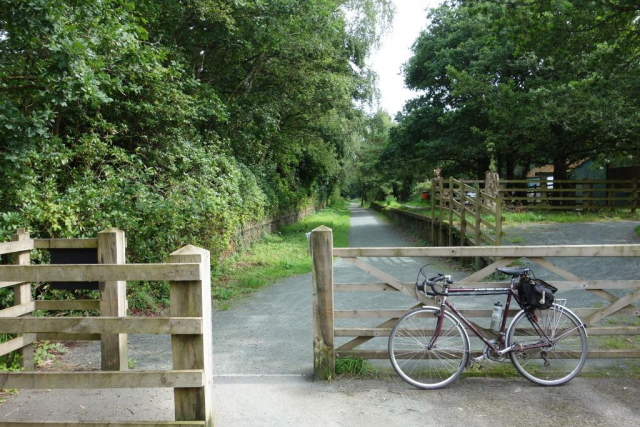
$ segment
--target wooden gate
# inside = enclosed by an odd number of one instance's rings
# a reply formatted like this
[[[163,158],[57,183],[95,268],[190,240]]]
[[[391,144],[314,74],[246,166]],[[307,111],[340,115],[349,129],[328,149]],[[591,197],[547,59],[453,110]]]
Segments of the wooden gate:
[[[626,335],[640,335],[640,326],[613,326],[595,325],[601,320],[609,316],[640,317],[640,308],[632,304],[640,298],[640,280],[636,277],[625,280],[586,280],[554,264],[548,257],[640,257],[640,245],[592,245],[500,247],[490,246],[468,247],[347,248],[332,248],[332,231],[325,227],[319,227],[311,233],[311,246],[313,261],[314,362],[314,379],[324,379],[335,375],[335,357],[360,357],[370,359],[385,359],[389,357],[386,350],[364,350],[357,348],[375,337],[387,337],[397,319],[409,310],[424,305],[437,305],[432,298],[421,296],[415,305],[404,310],[372,310],[366,309],[334,310],[334,292],[401,292],[415,298],[414,283],[404,283],[363,261],[361,257],[480,257],[493,258],[495,262],[457,282],[471,288],[486,287],[509,287],[509,282],[482,281],[499,267],[509,266],[523,257],[566,280],[549,282],[560,290],[583,290],[604,300],[602,308],[587,307],[572,309],[588,326],[589,336]],[[377,283],[333,283],[333,259],[334,255],[348,262],[381,281]],[[588,354],[588,358],[640,358],[640,349],[591,349]],[[384,319],[375,328],[336,328],[333,320],[342,318],[375,318]],[[460,312],[469,318],[491,317],[491,309],[464,309]],[[352,337],[350,341],[335,349],[334,337]],[[611,293],[611,289],[624,289],[632,291],[621,297]],[[510,310],[510,317],[515,315],[518,310]]]
[[[29,254],[32,249],[97,244],[96,239],[59,239],[53,240],[31,239],[22,231],[21,238],[9,243],[0,243],[0,254],[17,253],[17,265],[0,266],[0,287],[13,286],[16,294],[16,306],[0,311],[0,332],[23,335],[0,346],[0,351],[23,349],[26,370],[32,369],[32,343],[38,339],[97,340],[106,341],[107,369],[120,371],[106,373],[103,353],[103,372],[0,372],[0,388],[35,389],[167,388],[174,388],[175,421],[117,422],[108,419],[100,422],[73,421],[56,423],[51,421],[11,422],[15,426],[67,426],[74,425],[115,426],[213,426],[212,342],[211,319],[210,258],[209,251],[188,245],[171,254],[169,263],[155,264],[124,264],[124,258],[113,257],[109,263],[86,265],[29,265]],[[102,317],[24,317],[35,310],[109,310],[114,307],[122,307],[124,284],[128,281],[170,281],[170,317],[136,318],[126,317],[126,312],[102,312]],[[171,334],[173,370],[157,371],[128,370],[126,366],[126,334]],[[31,282],[101,282],[101,299],[97,301],[31,301]],[[123,250],[124,234],[119,244]]]

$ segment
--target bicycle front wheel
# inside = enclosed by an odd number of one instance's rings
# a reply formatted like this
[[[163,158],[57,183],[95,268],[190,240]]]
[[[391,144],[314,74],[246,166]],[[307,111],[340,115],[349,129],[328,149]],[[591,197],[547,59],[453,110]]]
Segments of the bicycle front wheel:
[[[446,312],[445,313],[440,333],[430,349],[429,346],[436,329],[440,312],[440,308],[426,307],[409,312],[400,318],[392,330],[389,339],[388,348],[391,364],[400,377],[413,386],[423,389],[434,389],[444,387],[455,381],[467,364],[469,356],[469,341],[462,325],[456,318]]]
[[[569,381],[579,373],[585,362],[587,355],[587,336],[579,318],[562,306],[554,305],[548,310],[535,310],[529,317],[524,310],[517,314],[509,328],[507,335],[506,346],[516,346],[510,353],[511,360],[518,372],[529,380],[539,385],[552,386],[560,385]]]

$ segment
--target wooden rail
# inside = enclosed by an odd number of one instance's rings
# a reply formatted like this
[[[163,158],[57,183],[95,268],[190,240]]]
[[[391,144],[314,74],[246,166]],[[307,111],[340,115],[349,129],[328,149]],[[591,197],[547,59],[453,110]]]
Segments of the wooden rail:
[[[17,426],[65,426],[72,425],[115,426],[213,426],[213,406],[210,271],[210,256],[208,251],[189,245],[171,254],[170,263],[156,264],[126,264],[124,253],[126,242],[122,230],[109,229],[98,234],[98,239],[30,239],[26,230],[18,230],[12,242],[0,243],[0,254],[14,254],[16,265],[0,265],[0,287],[13,287],[15,305],[0,311],[0,332],[10,334],[23,334],[0,344],[0,355],[20,350],[25,371],[0,373],[0,388],[54,389],[131,388],[163,387],[174,389],[175,421],[101,422],[10,422]],[[38,339],[81,340],[101,340],[102,372],[29,372],[33,367],[33,343]],[[129,333],[144,334],[171,334],[173,371],[129,371],[127,367],[127,337]],[[170,317],[140,318],[126,318],[126,281],[154,281],[159,280],[170,281]],[[31,282],[49,282],[100,282],[100,300],[31,301]],[[97,249],[99,265],[30,265],[30,251],[36,249],[93,249]],[[28,317],[36,310],[54,311],[84,310],[99,311],[102,317]]]
[[[576,210],[629,209],[633,212],[637,209],[640,199],[638,180],[548,180],[545,176],[536,179],[520,180],[500,180],[500,196],[506,203],[523,205],[530,209],[557,210]]]
[[[431,188],[432,200],[431,216],[432,228],[432,246],[453,246],[457,243],[462,246],[472,245],[479,246],[486,244],[501,246],[503,237],[502,224],[504,219],[502,215],[502,199],[481,189],[477,182],[458,180],[451,177],[447,180],[437,178],[433,179]],[[437,233],[435,228],[442,230],[442,225],[446,218],[448,223],[446,236],[441,232]],[[457,241],[454,241],[454,226],[458,233]],[[439,213],[436,217],[436,208]]]
[[[509,282],[498,282],[485,278],[495,272],[495,268],[511,265],[524,257],[565,280],[549,281],[561,291],[582,290],[603,299],[603,307],[583,307],[572,309],[588,326],[589,336],[596,337],[640,335],[640,326],[614,325],[601,321],[609,317],[640,318],[640,307],[633,304],[640,300],[640,280],[634,277],[627,280],[587,280],[558,266],[548,259],[552,257],[640,257],[640,245],[587,245],[498,247],[494,246],[459,247],[361,248],[332,248],[329,229],[323,227],[312,231],[311,236],[314,271],[313,287],[314,339],[314,358],[323,362],[314,364],[315,378],[324,378],[333,375],[330,364],[337,357],[389,358],[386,350],[359,349],[374,338],[387,337],[396,320],[409,310],[424,305],[438,305],[434,299],[423,295],[416,295],[413,283],[402,282],[367,263],[363,257],[481,257],[497,259],[492,264],[478,270],[458,282],[462,286],[471,288],[508,287]],[[414,298],[417,305],[403,309],[333,309],[336,292],[378,292],[387,294],[399,292]],[[375,283],[335,283],[333,279],[333,259],[330,255],[341,258],[380,281]],[[637,348],[621,349],[606,349],[592,348],[587,355],[591,358],[640,358],[640,352]],[[360,327],[335,325],[342,319],[382,319],[372,327]],[[490,317],[492,313],[491,307],[485,309],[460,309],[461,313],[470,320]],[[348,337],[353,338],[340,346],[334,345],[335,337]],[[622,289],[630,292],[622,296],[609,291]],[[475,326],[486,333],[491,332],[474,322]],[[511,309],[508,316],[513,317],[518,311]]]

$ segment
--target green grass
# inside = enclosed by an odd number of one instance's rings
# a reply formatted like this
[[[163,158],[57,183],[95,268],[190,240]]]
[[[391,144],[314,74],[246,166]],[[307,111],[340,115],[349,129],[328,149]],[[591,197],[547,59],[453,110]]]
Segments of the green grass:
[[[361,358],[354,358],[349,357],[345,358],[337,358],[335,361],[335,372],[337,376],[345,377],[366,378],[373,378],[377,376],[378,370],[372,363],[365,359]]]
[[[504,212],[503,215],[505,219],[504,225],[513,225],[527,223],[562,223],[585,222],[622,221],[623,220],[636,220],[640,219],[638,213],[632,214],[630,210],[604,210],[584,213],[577,211],[537,211],[519,212]]]
[[[640,238],[640,226],[639,226],[635,229],[636,235],[638,235]]]
[[[311,272],[311,260],[308,250],[308,242],[305,233],[309,232],[321,225],[327,226],[333,230],[334,247],[348,247],[348,234],[350,226],[350,214],[347,209],[348,203],[344,200],[334,205],[306,218],[299,222],[285,227],[279,233],[267,235],[250,249],[224,261],[213,274],[212,295],[215,307],[221,310],[228,310],[230,302],[274,282],[279,279]]]

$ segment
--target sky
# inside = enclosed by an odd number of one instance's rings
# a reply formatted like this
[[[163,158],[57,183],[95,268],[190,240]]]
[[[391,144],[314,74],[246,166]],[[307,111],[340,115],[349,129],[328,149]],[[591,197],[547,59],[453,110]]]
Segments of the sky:
[[[411,58],[411,46],[421,32],[427,25],[427,8],[438,6],[441,0],[393,0],[396,10],[392,30],[383,36],[381,48],[372,54],[369,60],[369,64],[379,76],[378,85],[381,95],[379,107],[387,111],[393,117],[402,109],[406,101],[417,96],[417,92],[412,91],[404,87],[404,79],[401,73],[401,66]]]

